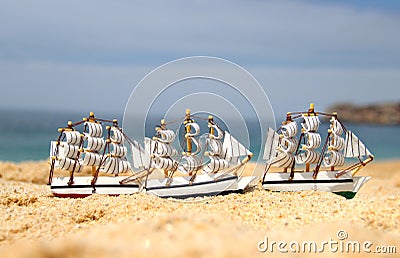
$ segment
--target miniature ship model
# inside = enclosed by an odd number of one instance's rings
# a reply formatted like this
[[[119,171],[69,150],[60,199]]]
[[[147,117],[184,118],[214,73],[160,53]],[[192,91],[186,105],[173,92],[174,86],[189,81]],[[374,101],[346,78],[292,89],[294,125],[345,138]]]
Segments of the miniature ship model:
[[[353,198],[358,191],[371,177],[357,177],[355,175],[360,169],[373,160],[373,156],[366,147],[353,132],[347,130],[338,118],[337,114],[318,113],[314,111],[314,105],[311,103],[310,108],[307,112],[300,112],[288,113],[286,119],[278,130],[279,134],[269,127],[269,129],[264,151],[264,160],[266,160],[266,167],[262,183],[264,189],[276,191],[291,191],[314,190],[327,191],[342,195],[347,198]],[[330,118],[330,127],[324,144],[321,149],[322,138],[318,131],[320,123],[319,116],[320,115]],[[345,158],[356,158],[359,162],[344,169]],[[299,130],[295,119],[302,118],[300,138],[296,139]],[[269,171],[271,167],[279,167],[283,169],[282,172],[275,173]],[[304,169],[300,170],[295,165],[303,165]],[[312,172],[310,169],[313,164],[314,168]],[[342,137],[344,133],[346,138]]]
[[[161,197],[169,197],[184,198],[242,191],[255,181],[255,177],[241,177],[237,172],[252,158],[252,153],[227,132],[223,132],[214,121],[212,117],[208,118],[209,132],[203,136],[206,137],[204,149],[199,141],[200,127],[193,119],[188,109],[183,121],[185,132],[184,136],[186,144],[184,151],[180,154],[172,145],[176,137],[175,132],[166,128],[167,124],[165,120],[161,120],[161,125],[156,128],[156,135],[152,138],[145,138],[144,148],[136,141],[129,138],[118,125],[117,119],[112,121],[96,118],[92,112],[89,117],[75,123],[69,122],[67,127],[59,129],[60,134],[57,141],[51,141],[49,183],[54,194],[61,197],[84,197],[93,193],[114,195],[144,192],[155,194]],[[55,168],[69,171],[69,177],[53,177]],[[92,171],[92,176],[80,176],[75,177],[75,173],[81,172],[84,167],[90,167]],[[126,158],[128,150],[124,145],[124,141],[130,146],[133,161],[132,165]],[[160,179],[150,178],[155,170],[162,171],[164,177]],[[103,124],[110,124],[106,129],[106,140],[103,136]],[[79,132],[76,128],[83,125],[83,133]],[[140,170],[135,173],[132,168]],[[116,176],[110,176],[106,174],[113,174]],[[240,160],[243,155],[244,159]]]
[[[212,117],[208,117],[208,122],[209,132],[205,136],[207,141],[203,150],[199,141],[200,127],[193,119],[188,109],[187,111],[183,123],[185,129],[184,140],[186,144],[184,151],[180,154],[170,145],[175,138],[175,132],[166,128],[166,122],[162,119],[161,126],[156,128],[157,133],[155,137],[145,139],[145,148],[136,142],[131,143],[133,157],[133,167],[141,170],[120,183],[127,184],[131,182],[139,182],[145,190],[147,192],[163,197],[168,197],[183,198],[210,195],[223,194],[234,192],[242,191],[248,187],[252,182],[256,180],[256,177],[242,177],[236,172],[241,168],[250,160],[253,154],[227,132],[223,132],[215,123]],[[149,175],[156,169],[163,171],[165,177],[160,179],[149,179]],[[218,135],[213,135],[216,129]],[[177,171],[181,176],[175,176]],[[223,137],[225,142],[220,142]],[[209,161],[204,160],[208,157]],[[244,156],[243,160],[239,159]]]
[[[120,177],[110,176],[104,176],[98,177],[99,173],[111,174],[116,175],[124,173],[131,172],[130,162],[126,159],[127,149],[124,145],[124,134],[118,124],[117,120],[107,120],[95,118],[93,113],[91,112],[89,117],[75,123],[69,122],[67,127],[59,129],[59,136],[57,141],[51,141],[50,154],[50,169],[49,182],[52,191],[56,196],[63,197],[85,197],[93,193],[115,195],[136,193],[139,189],[139,185],[130,185],[124,188],[119,186]],[[70,173],[69,177],[53,177],[55,169],[65,170]],[[92,176],[75,176],[75,173],[80,173],[85,166],[91,168]],[[107,136],[104,140],[103,131],[103,124],[111,124],[105,127],[107,132]],[[78,126],[83,127],[82,133],[76,129]]]

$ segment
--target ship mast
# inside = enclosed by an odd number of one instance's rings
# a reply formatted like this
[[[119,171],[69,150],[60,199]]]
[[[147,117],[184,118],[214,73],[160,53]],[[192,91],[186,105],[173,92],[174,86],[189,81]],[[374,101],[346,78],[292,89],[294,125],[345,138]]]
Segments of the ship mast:
[[[341,136],[343,132],[342,126],[337,118],[337,113],[333,112],[331,116],[330,123],[330,127],[328,130],[328,134],[324,145],[322,149],[320,159],[314,171],[313,178],[316,179],[323,161],[325,166],[331,168],[329,169],[334,172],[335,166],[342,166],[344,163],[344,156],[341,152],[344,147],[344,140]],[[328,154],[327,158],[324,154]]]
[[[214,132],[214,128],[213,126],[215,123],[213,119],[213,116],[209,116],[208,118],[209,134],[210,136],[208,137],[212,138],[215,137]]]
[[[282,124],[283,126],[288,124],[292,122],[293,122],[291,115],[291,114],[289,111],[286,116],[286,121],[283,121]],[[289,167],[284,167],[284,172],[287,172],[288,168]],[[283,138],[283,135],[282,136]]]
[[[161,119],[160,123],[161,121],[160,127],[156,127],[157,137],[153,137],[153,141],[154,139],[155,141],[161,137],[161,135],[160,131],[162,130],[166,130],[166,126],[165,119]],[[168,177],[169,175],[168,170],[165,168],[162,169],[165,177]],[[156,143],[157,145],[159,144],[157,143]]]
[[[331,127],[334,126],[335,121],[337,121],[337,112],[333,112],[332,121],[333,119]],[[334,145],[338,143],[336,142],[335,141],[335,137],[332,137],[331,142],[331,146],[336,146]],[[328,138],[333,132],[336,135],[340,133],[335,133],[332,129],[332,128],[328,130]],[[330,170],[333,171],[335,170],[335,165],[334,163],[331,167],[330,165]],[[341,131],[340,134],[342,133]],[[344,156],[343,159],[344,161]]]
[[[294,156],[298,151],[299,143],[304,135],[302,134],[298,142],[295,138],[298,131],[297,124],[292,117],[292,113],[288,112],[286,116],[286,120],[282,122],[282,126],[277,130],[281,132],[279,134],[269,127],[269,129],[265,145],[264,154],[263,158],[267,161],[266,166],[264,172],[264,178],[271,166],[282,167],[285,173],[287,172],[289,167],[291,170],[290,178],[292,179],[294,175]]]
[[[317,114],[314,109],[314,105],[315,104],[311,103],[308,112],[304,113],[300,113],[303,118],[302,127],[302,133],[299,142],[299,146],[302,139],[304,138],[304,142],[300,150],[298,149],[296,153],[295,159],[296,163],[301,164],[305,164],[305,172],[310,172],[310,164],[318,164],[321,158],[321,154],[317,150],[321,143],[321,137],[318,131],[320,121]],[[290,178],[292,178],[293,172],[292,170]]]
[[[185,127],[186,139],[187,147],[186,152],[183,153],[183,155],[187,155],[190,156],[192,152],[192,142],[191,137],[188,136],[189,133],[190,135],[191,129],[190,123],[193,123],[194,121],[192,118],[191,120],[190,109],[186,109],[186,114],[184,122]]]
[[[92,112],[90,112],[88,119],[84,118],[83,121],[87,121],[86,120],[89,122],[93,123],[97,123],[97,121],[95,119],[94,113]],[[91,175],[95,177],[96,175],[96,171],[98,169],[94,166],[92,166],[91,169]]]
[[[82,168],[81,163],[80,165],[79,160],[80,153],[79,149],[83,142],[83,136],[80,132],[76,131],[73,127],[84,122],[79,122],[75,124],[68,120],[67,127],[58,129],[59,135],[57,141],[51,143],[51,164],[48,183],[50,185],[52,182],[54,171],[56,167],[70,171],[70,179],[67,185],[71,185],[73,182],[74,171],[78,171],[79,172]],[[63,153],[62,157],[58,155],[61,150]]]
[[[208,137],[206,141],[206,146],[205,148],[209,151],[204,151],[204,155],[209,157],[210,162],[203,167],[203,171],[206,173],[212,174],[220,171],[229,167],[229,161],[224,158],[222,154],[223,154],[223,144],[221,140],[225,134],[223,132],[214,121],[213,116],[208,116],[208,124],[209,130]]]
[[[97,166],[95,174],[92,181],[93,186],[96,182],[100,171],[101,172],[108,173],[117,176],[121,173],[125,173],[131,170],[131,164],[126,160],[127,148],[124,146],[125,138],[124,134],[122,130],[118,125],[118,122],[115,118],[112,122],[112,126],[106,126],[107,134],[107,139],[105,143],[105,146],[101,155],[97,151],[97,155],[100,157],[100,161],[98,164],[94,164]],[[106,150],[109,152],[106,155]]]
[[[314,103],[312,103],[311,102],[310,107],[308,111],[308,114],[306,115],[311,116],[316,116],[315,110],[314,107]],[[310,163],[306,163],[306,172],[309,172],[310,170]],[[302,132],[304,132],[304,129],[302,129]]]

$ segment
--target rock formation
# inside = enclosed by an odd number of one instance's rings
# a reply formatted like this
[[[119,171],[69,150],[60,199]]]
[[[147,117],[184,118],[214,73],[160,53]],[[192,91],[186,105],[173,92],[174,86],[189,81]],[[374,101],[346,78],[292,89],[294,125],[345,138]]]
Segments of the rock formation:
[[[349,103],[339,103],[341,104],[336,104],[328,108],[327,112],[338,112],[339,118],[343,121],[358,123],[378,124],[393,125],[400,125],[400,103],[385,103],[366,105],[362,106]]]

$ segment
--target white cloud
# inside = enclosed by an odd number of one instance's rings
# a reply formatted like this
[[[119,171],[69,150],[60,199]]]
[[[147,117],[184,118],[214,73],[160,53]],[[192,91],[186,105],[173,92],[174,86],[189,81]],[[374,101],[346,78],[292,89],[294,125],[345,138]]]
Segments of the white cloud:
[[[10,1],[2,4],[0,14],[1,45],[0,55],[10,58],[50,60],[56,61],[63,60],[85,62],[95,62],[99,60],[110,63],[122,61],[132,63],[139,63],[149,59],[180,57],[188,55],[210,54],[250,63],[266,63],[270,65],[347,66],[400,66],[400,35],[398,31],[400,24],[400,17],[393,14],[371,9],[359,10],[344,6],[321,5],[295,1],[201,1],[194,2],[172,1],[77,1],[57,2],[51,1],[19,2]]]
[[[302,1],[97,1],[57,1],[44,0],[40,1],[0,1],[0,82],[2,89],[0,96],[0,107],[18,107],[22,108],[84,110],[93,108],[108,110],[122,111],[132,87],[149,71],[166,62],[176,58],[192,55],[212,55],[233,61],[247,68],[261,83],[270,95],[272,104],[281,111],[303,108],[310,101],[315,101],[320,106],[326,107],[330,103],[337,101],[372,102],[398,99],[400,56],[400,16],[395,13],[372,9],[358,9],[343,5],[318,4]]]
[[[50,63],[0,63],[0,75],[2,86],[2,94],[0,94],[0,108],[41,109],[60,111],[64,110],[71,111],[87,112],[92,110],[122,114],[131,91],[144,76],[156,67],[132,65],[128,66],[103,66]],[[254,66],[246,68],[257,79],[268,95],[275,111],[280,115],[287,111],[304,110],[310,102],[315,102],[320,111],[335,102],[367,103],[385,101],[400,101],[400,91],[398,87],[400,80],[400,69],[359,68],[272,68],[261,66]]]

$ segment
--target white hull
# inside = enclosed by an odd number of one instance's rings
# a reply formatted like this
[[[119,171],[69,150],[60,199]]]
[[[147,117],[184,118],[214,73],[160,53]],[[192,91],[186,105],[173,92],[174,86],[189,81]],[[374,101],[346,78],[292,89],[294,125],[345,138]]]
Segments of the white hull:
[[[93,187],[91,184],[93,177],[90,176],[74,177],[74,184],[68,187],[69,177],[63,177],[53,178],[51,185],[51,190],[55,196],[62,197],[70,197],[74,198],[81,197],[85,197],[90,195],[94,193],[99,194],[111,195],[130,194],[139,193],[139,185],[136,184],[122,185],[119,182],[127,177],[126,176],[110,177],[99,177],[95,185]]]
[[[167,178],[148,180],[146,187],[142,191],[162,197],[184,198],[202,196],[206,196],[243,191],[257,178],[255,177],[247,177],[239,178],[229,174],[215,180],[220,174],[210,175],[203,174],[197,175],[193,183],[189,184],[190,177],[175,177],[167,187]],[[75,198],[88,196],[92,194],[118,195],[123,194],[133,194],[139,192],[140,187],[137,183],[120,184],[119,182],[127,177],[99,177],[94,187],[91,184],[92,177],[75,177],[72,185],[68,186],[69,177],[61,177],[59,178],[54,178],[51,185],[51,189],[54,195],[60,197],[71,197]]]
[[[294,173],[294,177],[293,180],[289,180],[290,173],[267,173],[262,184],[264,189],[275,191],[299,191],[314,190],[331,192],[340,194],[343,193],[357,193],[362,186],[371,178],[369,177],[353,177],[349,174],[345,174],[338,178],[334,177],[337,171],[320,171],[316,179],[313,179],[313,172]]]
[[[196,178],[192,184],[189,184],[190,176],[173,178],[171,183],[167,188],[166,184],[168,179],[161,179],[149,180],[146,187],[146,192],[162,197],[185,198],[201,196],[208,196],[243,191],[257,178],[255,177],[246,177],[240,178],[229,174],[220,178],[218,178],[221,174],[210,175],[206,174],[196,175]]]

